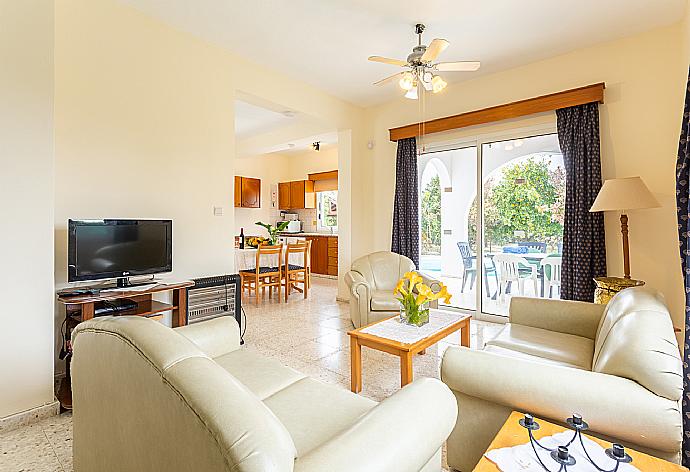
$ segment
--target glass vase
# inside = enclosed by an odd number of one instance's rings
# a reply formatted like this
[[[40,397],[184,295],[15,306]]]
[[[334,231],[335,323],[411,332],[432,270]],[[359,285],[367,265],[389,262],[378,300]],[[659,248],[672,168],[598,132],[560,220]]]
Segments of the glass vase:
[[[400,321],[406,324],[419,327],[429,322],[429,304],[425,303],[418,306],[416,305],[405,305],[401,303],[400,306]]]

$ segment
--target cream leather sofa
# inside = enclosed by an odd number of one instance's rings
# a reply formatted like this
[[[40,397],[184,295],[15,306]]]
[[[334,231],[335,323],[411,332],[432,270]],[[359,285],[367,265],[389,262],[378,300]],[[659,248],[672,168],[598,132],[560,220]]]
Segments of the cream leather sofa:
[[[630,288],[619,293],[605,306],[589,303],[513,297],[510,306],[510,321],[482,351],[451,347],[444,353],[440,377],[454,392],[459,410],[457,423],[447,443],[448,466],[463,472],[471,471],[512,410],[531,413],[536,416],[560,423],[574,412],[581,413],[590,426],[593,434],[604,439],[615,439],[627,446],[678,463],[682,440],[681,397],[683,388],[681,359],[670,316],[661,295],[643,288]]]
[[[344,389],[322,383],[240,346],[239,329],[233,318],[225,317],[173,330],[155,321],[139,317],[104,317],[81,323],[73,333],[74,355],[72,366],[74,446],[75,472],[144,471],[186,472],[353,471],[439,471],[441,467],[441,447],[454,425],[457,413],[454,398],[447,387],[436,379],[419,379],[379,404]]]
[[[394,294],[394,290],[399,280],[407,272],[416,270],[413,261],[405,256],[386,251],[380,251],[362,257],[354,261],[351,266],[351,270],[345,275],[345,280],[350,290],[350,311],[353,324],[357,328],[399,313],[400,305]],[[437,281],[421,274],[425,282],[433,291],[437,291],[441,288]],[[432,306],[438,306],[435,301]]]

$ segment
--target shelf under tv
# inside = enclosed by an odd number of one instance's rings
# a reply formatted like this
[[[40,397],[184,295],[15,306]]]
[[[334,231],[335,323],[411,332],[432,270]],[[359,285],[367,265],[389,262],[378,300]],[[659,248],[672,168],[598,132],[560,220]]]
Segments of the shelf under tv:
[[[94,318],[96,306],[100,303],[122,299],[127,299],[136,302],[136,308],[112,313],[111,316],[140,316],[152,318],[161,318],[164,312],[170,311],[172,315],[172,327],[185,326],[187,313],[187,300],[186,289],[194,285],[193,281],[186,280],[172,283],[159,283],[155,286],[138,290],[119,290],[115,288],[102,291],[98,294],[67,297],[69,296],[58,296],[58,301],[66,306],[67,327],[66,334],[69,340],[71,331],[78,323]],[[66,377],[62,380],[58,394],[58,399],[64,409],[71,409],[70,361],[72,356],[68,356],[66,366]],[[172,303],[166,303],[152,299],[152,295],[170,291]],[[67,351],[72,351],[70,346]]]

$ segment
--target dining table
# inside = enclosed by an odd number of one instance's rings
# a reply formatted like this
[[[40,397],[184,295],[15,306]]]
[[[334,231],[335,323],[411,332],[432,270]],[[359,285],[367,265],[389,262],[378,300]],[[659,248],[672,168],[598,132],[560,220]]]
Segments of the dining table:
[[[237,271],[256,270],[256,255],[258,250],[255,248],[245,248],[243,249],[235,248],[235,267]],[[279,263],[277,254],[266,254],[261,256],[260,266],[267,267],[278,267]],[[304,266],[304,256],[299,253],[291,253],[289,257],[289,262],[291,265]],[[280,257],[280,265],[284,265],[285,253],[287,246],[283,245],[282,251]],[[306,261],[309,265],[309,260]]]

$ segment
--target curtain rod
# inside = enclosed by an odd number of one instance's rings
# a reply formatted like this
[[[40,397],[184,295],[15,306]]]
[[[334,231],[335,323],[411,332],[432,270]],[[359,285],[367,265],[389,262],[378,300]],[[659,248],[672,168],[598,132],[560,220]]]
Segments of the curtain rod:
[[[423,130],[425,135],[504,120],[594,102],[604,103],[604,96],[605,82],[586,86],[500,105],[432,120],[421,123],[416,123],[395,128],[389,129],[390,140],[395,142],[402,139],[420,136]]]

